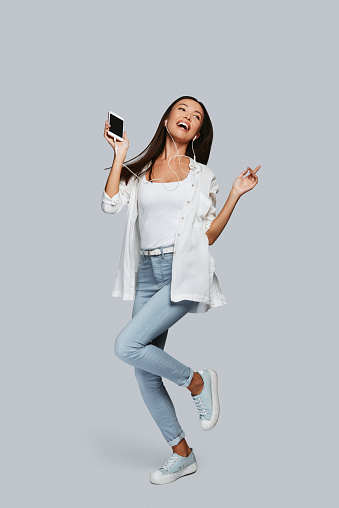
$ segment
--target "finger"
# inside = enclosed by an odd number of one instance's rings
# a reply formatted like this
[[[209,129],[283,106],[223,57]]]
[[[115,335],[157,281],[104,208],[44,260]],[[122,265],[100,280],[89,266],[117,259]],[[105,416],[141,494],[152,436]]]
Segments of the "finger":
[[[257,166],[254,170],[254,174],[255,173],[261,168],[261,165]]]

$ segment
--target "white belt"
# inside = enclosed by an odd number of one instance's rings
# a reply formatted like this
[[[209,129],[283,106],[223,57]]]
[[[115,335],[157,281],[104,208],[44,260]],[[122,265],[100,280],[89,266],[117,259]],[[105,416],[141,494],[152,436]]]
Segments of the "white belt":
[[[140,254],[151,255],[160,255],[161,253],[161,249],[157,248],[156,249],[150,250],[145,250],[141,249],[140,252]],[[162,249],[164,254],[167,253],[174,252],[174,246],[170,246],[172,247],[166,247]]]

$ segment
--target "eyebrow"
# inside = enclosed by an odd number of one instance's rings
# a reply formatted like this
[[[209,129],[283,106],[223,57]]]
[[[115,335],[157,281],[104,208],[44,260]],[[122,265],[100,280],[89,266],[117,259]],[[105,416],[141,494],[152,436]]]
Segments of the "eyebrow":
[[[201,117],[202,115],[202,113],[201,113],[197,110],[194,111],[197,112]],[[185,105],[187,104],[181,103],[178,105],[183,105],[187,107],[189,106]]]

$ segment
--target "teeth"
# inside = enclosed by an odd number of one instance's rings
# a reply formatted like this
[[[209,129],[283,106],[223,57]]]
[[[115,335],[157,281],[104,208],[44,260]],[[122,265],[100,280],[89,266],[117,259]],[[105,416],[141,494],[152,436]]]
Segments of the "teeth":
[[[180,122],[176,125],[181,126],[182,126],[187,130],[188,130],[188,126],[182,122]]]

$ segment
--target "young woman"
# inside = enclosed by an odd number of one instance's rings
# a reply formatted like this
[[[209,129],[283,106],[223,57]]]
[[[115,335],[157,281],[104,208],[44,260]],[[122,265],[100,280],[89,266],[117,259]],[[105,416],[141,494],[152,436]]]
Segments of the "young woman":
[[[214,243],[225,227],[239,198],[258,183],[257,172],[261,166],[243,171],[235,180],[227,200],[220,213],[216,217],[216,195],[219,189],[214,173],[207,167],[213,136],[212,122],[203,103],[190,96],[183,96],[172,103],[164,113],[152,141],[141,154],[124,165],[129,142],[125,131],[122,141],[114,141],[108,134],[109,124],[105,123],[104,136],[115,151],[115,157],[102,197],[102,210],[106,213],[118,213],[128,203],[124,235],[119,266],[112,295],[121,297],[125,300],[134,300],[132,318],[115,339],[115,352],[119,359],[133,366],[141,394],[148,409],[173,452],[165,464],[150,475],[150,482],[156,484],[165,484],[197,471],[197,464],[193,448],[189,447],[168,393],[162,381],[163,377],[189,390],[198,410],[201,428],[208,431],[216,425],[219,415],[219,407],[217,375],[214,369],[195,371],[164,351],[168,329],[188,312],[205,312],[213,307],[227,305],[217,277],[214,259],[209,253],[208,246]]]

